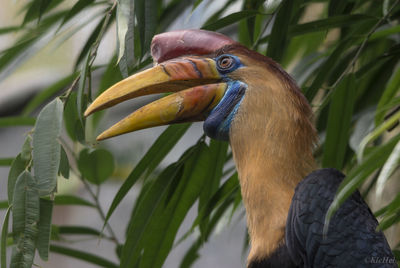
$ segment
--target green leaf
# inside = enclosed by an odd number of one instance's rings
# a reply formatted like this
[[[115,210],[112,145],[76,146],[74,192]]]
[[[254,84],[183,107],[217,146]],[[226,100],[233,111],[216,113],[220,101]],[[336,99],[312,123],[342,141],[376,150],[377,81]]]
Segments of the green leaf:
[[[100,231],[90,227],[82,226],[67,226],[63,225],[61,226],[56,226],[56,227],[58,234],[65,235],[92,235],[101,237],[102,235],[102,233]]]
[[[38,231],[37,248],[41,259],[47,261],[48,259],[49,245],[51,230],[52,213],[53,207],[53,201],[51,200],[44,199],[40,199],[40,216],[38,224]]]
[[[1,158],[0,161],[0,167],[3,166],[11,166],[13,161],[14,161],[15,158]]]
[[[7,200],[3,200],[5,201],[0,201],[0,209],[7,209],[9,207],[8,202]]]
[[[353,14],[349,15],[341,15],[327,18],[306,23],[294,25],[289,27],[288,36],[294,36],[301,35],[313,32],[324,31],[334,28],[348,26],[357,23],[365,22],[367,20],[376,20],[376,18],[372,16],[361,14]]]
[[[376,113],[375,118],[375,125],[380,125],[384,120],[385,115],[387,111],[384,107],[397,95],[400,90],[400,65],[399,65],[392,75],[386,86],[385,90],[378,104]]]
[[[97,149],[89,153],[89,149],[85,149],[80,152],[78,163],[78,167],[83,177],[92,183],[99,185],[111,176],[114,170],[114,160],[112,154],[108,151],[104,149]]]
[[[213,31],[217,30],[235,23],[244,19],[250,18],[255,16],[260,13],[256,10],[243,10],[245,11],[240,11],[226,16],[218,20],[203,26],[202,29]]]
[[[337,64],[344,52],[351,44],[350,40],[345,40],[336,46],[336,47],[325,60],[324,62],[318,70],[317,74],[309,88],[304,92],[304,94],[310,103],[313,100],[318,91],[321,87],[326,79],[328,78],[331,73],[333,69]]]
[[[89,52],[93,45],[99,37],[99,35],[104,31],[105,33],[113,21],[112,19],[109,19],[106,25],[104,27],[104,23],[107,17],[104,17],[103,19],[99,21],[99,22],[95,28],[89,36],[85,44],[79,54],[75,63],[75,68],[76,70],[78,66],[85,58],[85,57]]]
[[[354,104],[356,97],[356,84],[354,74],[350,74],[342,80],[333,93],[332,100],[330,105],[327,129],[326,132],[326,138],[324,146],[324,152],[321,166],[335,168],[341,170],[343,166],[346,152],[348,145],[348,140],[350,136],[350,130]]]
[[[90,72],[89,62],[91,57],[90,56],[90,51],[89,51],[86,56],[85,60],[81,67],[79,84],[76,97],[77,102],[76,103],[78,117],[80,122],[82,126],[83,129],[84,127],[84,119],[83,112],[85,109],[84,92],[86,85],[86,80],[88,75],[91,75]]]
[[[64,113],[64,117],[65,127],[68,134],[70,138],[74,141],[83,141],[84,139],[85,134],[84,133],[84,129],[79,119],[76,102],[77,104],[77,94],[76,92],[72,92],[67,100],[65,104]]]
[[[26,116],[32,113],[32,112],[46,101],[69,85],[76,78],[77,74],[78,73],[74,73],[70,75],[59,80],[53,84],[48,87],[44,89],[33,98],[24,108],[22,113]]]
[[[87,7],[92,5],[94,1],[95,0],[78,0],[74,5],[68,12],[64,17],[64,18],[59,27],[60,28],[68,21],[73,17],[76,16],[76,15]]]
[[[193,11],[204,1],[202,0],[196,0],[193,5],[191,12],[193,13]]]
[[[59,194],[55,196],[54,203],[56,205],[75,205],[84,206],[95,207],[95,205],[86,200],[76,196],[70,195],[59,195]]]
[[[158,0],[148,0],[144,1],[140,0],[134,0],[134,9],[135,17],[137,21],[137,27],[138,33],[140,37],[140,42],[141,52],[140,59],[147,52],[150,46],[151,41],[156,31],[158,23],[158,13],[161,2]]]
[[[61,151],[60,159],[60,163],[58,173],[58,175],[62,175],[63,177],[67,179],[69,178],[69,174],[70,168],[68,158],[66,153],[62,145],[61,148],[60,153]]]
[[[5,215],[2,227],[1,236],[0,248],[1,268],[6,268],[7,266],[7,255],[6,257],[7,251],[7,241],[8,233],[9,217],[11,209],[11,207],[8,207],[8,208]]]
[[[39,208],[39,197],[38,192],[36,189],[37,185],[34,179],[30,173],[25,170],[18,178],[15,187],[13,202],[13,233],[16,245],[13,249],[13,252],[11,260],[11,267],[30,267],[32,266],[35,253],[36,243],[38,234]]]
[[[103,267],[114,268],[120,267],[116,264],[106,259],[96,255],[81,250],[77,250],[57,245],[50,245],[50,251],[60,254],[75,258],[83,261]]]
[[[383,166],[376,183],[376,191],[377,197],[382,197],[383,190],[385,185],[387,181],[397,168],[399,167],[400,163],[400,142],[398,142],[396,146],[394,148],[391,154],[388,159]]]
[[[386,121],[384,121],[381,125],[377,126],[374,130],[364,137],[359,146],[357,153],[357,158],[359,163],[362,162],[364,151],[367,145],[371,142],[375,140],[380,136],[386,131],[393,127],[400,119],[400,111],[396,113]]]
[[[0,35],[16,32],[17,32],[21,29],[23,29],[19,26],[10,26],[8,27],[4,27],[0,28]]]
[[[217,207],[232,194],[235,190],[239,188],[239,182],[237,173],[235,173],[227,180],[222,185],[209,200],[205,206],[203,206],[194,222],[192,226],[192,230],[196,225],[200,224],[212,213],[213,209]]]
[[[183,169],[182,165],[178,165],[174,163],[167,167],[158,177],[156,181],[158,183],[153,182],[149,188],[136,206],[131,219],[134,219],[134,221],[131,220],[127,230],[126,241],[122,249],[121,262],[121,267],[132,266],[131,263],[136,263],[142,247],[143,241],[146,231],[151,219],[156,212],[158,205],[164,199],[168,192],[169,185],[178,177],[182,174]]]
[[[116,21],[117,26],[118,48],[119,46],[118,58],[117,62],[119,62],[124,54],[125,54],[125,42],[128,31],[133,31],[133,27],[131,28],[129,24],[129,20],[132,15],[133,17],[133,1],[129,0],[121,0],[119,1],[118,2],[117,9],[116,14],[117,12]]]
[[[24,25],[29,22],[37,18],[39,22],[43,14],[51,3],[53,1],[51,0],[33,0],[30,4],[30,5],[25,15],[22,25]]]
[[[176,235],[180,225],[183,221],[189,210],[199,196],[205,184],[208,173],[207,169],[209,166],[211,158],[209,148],[203,143],[199,143],[191,154],[184,162],[184,171],[182,175],[178,180],[173,193],[170,197],[165,200],[165,204],[160,203],[159,209],[159,213],[155,213],[156,217],[150,222],[148,231],[145,234],[144,251],[140,261],[140,267],[162,267],[168,253],[171,249]],[[120,262],[124,263],[123,258]],[[132,265],[135,261],[130,263]]]
[[[20,153],[13,161],[9,172],[8,179],[8,199],[9,205],[12,205],[12,203],[14,192],[15,185],[17,180],[21,173],[25,170],[27,164],[22,158]]]
[[[190,126],[190,124],[179,124],[169,126],[158,138],[151,147],[142,158],[133,170],[129,175],[115,196],[109,209],[104,224],[108,223],[108,220],[116,208],[125,196],[129,190],[144,174],[144,178],[153,171],[171,150],[180,139]]]
[[[371,151],[367,157],[362,163],[351,170],[346,177],[339,187],[338,191],[326,214],[325,219],[324,232],[326,233],[329,227],[329,223],[331,218],[337,210],[343,203],[372,173],[383,165],[389,156],[392,151],[394,147],[400,139],[400,135],[397,135],[384,145],[375,148]]]
[[[287,39],[287,34],[289,27],[289,25],[294,7],[294,1],[283,1],[276,15],[274,24],[272,28],[271,33],[270,40],[268,44],[268,48],[266,54],[269,57],[279,62],[282,58],[286,47]]]
[[[0,128],[4,127],[21,126],[33,126],[35,123],[35,118],[31,117],[21,116],[10,116],[8,117],[1,117],[0,120]]]
[[[55,191],[57,183],[57,174],[59,169],[61,150],[58,140],[61,130],[63,106],[62,102],[57,98],[45,106],[39,114],[35,126],[35,130],[33,136],[33,166],[35,174],[35,178],[38,184],[39,195],[42,196],[48,195]]]

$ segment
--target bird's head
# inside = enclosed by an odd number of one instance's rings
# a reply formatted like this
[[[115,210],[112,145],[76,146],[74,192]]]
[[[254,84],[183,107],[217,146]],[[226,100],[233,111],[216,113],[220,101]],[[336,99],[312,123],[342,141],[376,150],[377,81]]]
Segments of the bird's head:
[[[207,135],[215,139],[229,140],[231,135],[235,130],[235,125],[246,128],[250,131],[262,131],[268,122],[269,114],[273,113],[285,118],[290,114],[294,120],[298,118],[310,116],[309,106],[290,77],[272,60],[256,52],[250,50],[222,34],[200,30],[184,30],[164,33],[155,36],[152,42],[151,51],[155,63],[154,67],[133,75],[114,85],[99,96],[88,108],[85,113],[86,116],[97,111],[117,104],[128,99],[151,94],[162,93],[173,93],[137,110],[101,134],[97,140],[101,140],[136,130],[175,123],[200,121],[204,121],[204,130]]]

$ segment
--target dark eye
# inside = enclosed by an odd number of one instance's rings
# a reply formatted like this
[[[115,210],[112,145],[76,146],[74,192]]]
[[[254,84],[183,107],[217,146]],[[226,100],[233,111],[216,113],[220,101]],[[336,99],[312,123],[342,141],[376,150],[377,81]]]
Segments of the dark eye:
[[[219,58],[217,62],[218,66],[221,70],[227,70],[231,68],[234,63],[234,59],[230,56],[223,56]]]

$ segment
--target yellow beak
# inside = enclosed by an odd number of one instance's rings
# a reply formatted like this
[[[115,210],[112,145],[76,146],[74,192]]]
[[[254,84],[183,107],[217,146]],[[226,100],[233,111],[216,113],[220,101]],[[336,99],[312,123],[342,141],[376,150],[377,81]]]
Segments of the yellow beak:
[[[210,111],[217,105],[222,98],[227,88],[227,84],[222,82],[213,59],[196,57],[185,57],[164,62],[149,69],[131,76],[119,82],[108,89],[103,93],[89,106],[85,112],[85,117],[95,112],[115,105],[126,100],[141,96],[159,93],[177,92],[149,104],[137,110],[98,136],[96,140],[101,140],[126,133],[146,128],[175,123],[201,121],[205,119]]]

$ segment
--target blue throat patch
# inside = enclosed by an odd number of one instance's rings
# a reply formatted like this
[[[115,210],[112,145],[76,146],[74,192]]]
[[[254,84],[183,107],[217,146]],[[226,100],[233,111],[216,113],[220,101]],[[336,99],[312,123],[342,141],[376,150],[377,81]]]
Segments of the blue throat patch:
[[[247,88],[247,84],[240,81],[229,81],[227,90],[221,100],[216,107],[214,107],[207,118],[204,123],[203,128],[207,136],[219,140],[229,140],[229,132],[232,121],[238,109],[243,98],[245,92]]]

